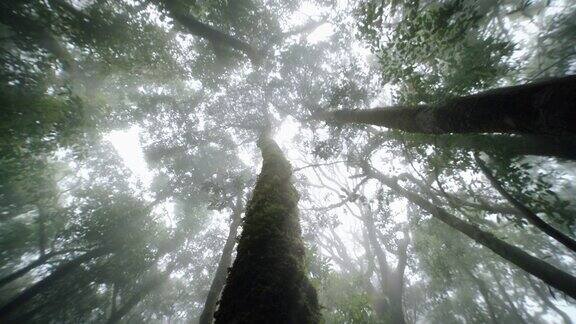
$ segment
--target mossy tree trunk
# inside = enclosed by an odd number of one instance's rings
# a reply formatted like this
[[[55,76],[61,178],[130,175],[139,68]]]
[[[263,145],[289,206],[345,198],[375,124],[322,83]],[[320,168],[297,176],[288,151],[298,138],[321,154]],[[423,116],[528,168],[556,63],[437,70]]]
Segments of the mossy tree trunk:
[[[465,133],[497,133],[563,136],[576,136],[576,76],[568,76],[541,82],[491,90],[477,94],[454,99],[442,105],[432,106],[423,105],[415,106],[403,106],[380,108],[365,110],[342,110],[328,113],[321,117],[325,119],[341,123],[355,123],[377,125],[408,132],[430,134]]]
[[[251,199],[247,206],[242,235],[238,244],[237,255],[229,274],[220,302],[219,308],[215,315],[215,324],[257,323],[296,324],[317,323],[321,320],[316,292],[307,278],[304,262],[304,246],[302,241],[297,208],[299,196],[291,181],[292,170],[290,165],[278,146],[265,132],[257,142],[263,157],[263,165]]]

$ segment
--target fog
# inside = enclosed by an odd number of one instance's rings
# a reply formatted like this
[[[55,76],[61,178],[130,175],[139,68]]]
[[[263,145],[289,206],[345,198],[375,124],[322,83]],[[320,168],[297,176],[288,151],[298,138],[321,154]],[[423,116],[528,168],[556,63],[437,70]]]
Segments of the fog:
[[[451,0],[434,1],[162,0],[0,0],[0,323],[383,323],[571,323],[576,320],[576,29],[576,2],[569,0],[535,1]]]

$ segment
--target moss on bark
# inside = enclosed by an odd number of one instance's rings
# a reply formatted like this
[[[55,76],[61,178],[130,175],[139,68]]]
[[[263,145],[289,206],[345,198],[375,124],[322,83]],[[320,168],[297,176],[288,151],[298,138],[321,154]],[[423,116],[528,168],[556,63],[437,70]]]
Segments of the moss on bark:
[[[356,123],[377,125],[413,133],[434,134],[465,133],[499,133],[562,137],[573,139],[576,134],[576,76],[573,75],[534,83],[495,89],[476,94],[453,99],[444,104],[436,106],[421,105],[417,106],[402,106],[379,108],[364,110],[342,110],[327,113],[322,117],[326,120],[341,123]]]
[[[252,323],[320,323],[320,312],[316,292],[308,280],[304,264],[304,246],[301,236],[297,207],[299,196],[291,181],[292,170],[290,164],[284,156],[277,144],[265,134],[257,141],[263,157],[263,166],[251,200],[248,204],[241,237],[238,245],[237,256],[229,273],[221,299],[219,308],[215,315],[215,324]]]

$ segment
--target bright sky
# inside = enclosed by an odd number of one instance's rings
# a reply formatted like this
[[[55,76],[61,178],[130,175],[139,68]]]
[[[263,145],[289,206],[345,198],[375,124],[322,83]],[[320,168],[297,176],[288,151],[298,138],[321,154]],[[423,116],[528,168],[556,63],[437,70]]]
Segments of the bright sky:
[[[138,126],[133,126],[124,130],[118,130],[108,133],[104,138],[111,143],[123,160],[126,166],[133,172],[134,176],[144,184],[146,188],[148,188],[153,178],[153,174],[147,166],[144,156],[142,146],[139,139],[140,127]]]

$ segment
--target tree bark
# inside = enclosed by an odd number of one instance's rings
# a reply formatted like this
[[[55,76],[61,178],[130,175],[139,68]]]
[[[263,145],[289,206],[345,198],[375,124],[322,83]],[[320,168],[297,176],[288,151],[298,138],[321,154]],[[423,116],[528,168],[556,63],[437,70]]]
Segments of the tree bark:
[[[260,60],[258,51],[249,44],[237,38],[227,34],[201,22],[181,8],[176,0],[155,0],[163,6],[174,20],[187,29],[190,33],[206,40],[215,45],[223,45],[237,50],[243,53],[251,60],[253,64],[257,64]]]
[[[307,278],[304,261],[305,250],[301,235],[297,207],[299,196],[291,181],[292,170],[290,164],[277,145],[265,131],[258,142],[263,158],[263,166],[245,215],[242,235],[239,241],[236,258],[229,273],[218,310],[215,314],[215,324],[249,323],[253,324],[266,323],[290,324],[305,323],[320,323],[320,312],[316,292]]]
[[[525,252],[521,249],[506,242],[472,224],[462,220],[443,209],[436,206],[420,196],[401,187],[394,178],[388,177],[372,169],[366,171],[367,175],[378,180],[427,212],[447,225],[467,236],[479,244],[491,250],[506,260],[545,282],[556,289],[565,293],[573,298],[576,298],[576,277],[557,268]]]
[[[110,306],[110,317],[108,318],[112,318],[117,311],[117,303],[118,289],[119,291],[118,285],[117,283],[113,283],[112,286],[112,290]]]
[[[547,223],[543,220],[526,206],[507,192],[496,178],[492,174],[484,162],[475,153],[475,159],[481,171],[491,184],[508,202],[514,206],[527,221],[548,235],[574,252],[576,252],[576,240],[573,239]]]
[[[498,133],[570,136],[576,135],[576,76],[569,76],[540,82],[491,90],[477,94],[454,99],[444,104],[436,106],[421,105],[417,106],[400,106],[362,110],[342,110],[328,113],[322,117],[326,120],[342,123],[356,123],[376,125],[416,133],[435,134],[458,133]]]
[[[229,230],[229,233],[222,252],[222,255],[217,268],[201,315],[199,320],[199,324],[210,324],[212,323],[218,300],[226,281],[226,277],[232,258],[232,254],[236,241],[238,228],[241,222],[241,216],[243,208],[242,199],[243,194],[239,192],[237,201],[233,211],[232,220]]]
[[[48,289],[54,285],[57,281],[62,279],[71,273],[82,264],[91,260],[109,253],[109,249],[103,248],[98,248],[84,254],[60,266],[49,275],[25,290],[18,295],[6,304],[0,308],[0,322],[4,322],[19,308],[46,289]]]

